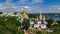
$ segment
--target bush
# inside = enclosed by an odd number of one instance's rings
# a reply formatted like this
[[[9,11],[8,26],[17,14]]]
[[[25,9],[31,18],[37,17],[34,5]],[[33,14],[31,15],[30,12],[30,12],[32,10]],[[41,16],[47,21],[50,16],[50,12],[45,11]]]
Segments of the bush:
[[[43,34],[41,33],[43,32],[40,31],[36,32],[36,34]]]

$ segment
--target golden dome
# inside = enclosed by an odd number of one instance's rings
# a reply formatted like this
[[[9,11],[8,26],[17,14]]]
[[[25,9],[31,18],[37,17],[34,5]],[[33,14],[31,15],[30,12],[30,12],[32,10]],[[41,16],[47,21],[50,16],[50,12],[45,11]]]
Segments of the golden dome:
[[[21,16],[24,20],[24,18],[28,18],[28,16],[24,10],[23,14],[21,14]]]
[[[38,20],[38,16],[33,20],[37,21]]]
[[[22,16],[22,18],[28,18],[28,15],[25,13],[23,13]]]
[[[27,18],[28,18],[28,15],[26,13],[26,8],[23,8],[23,13],[21,14],[21,18],[24,18],[22,19]]]
[[[43,16],[43,21],[45,21],[45,16]]]
[[[39,19],[42,20],[42,14],[40,12]]]

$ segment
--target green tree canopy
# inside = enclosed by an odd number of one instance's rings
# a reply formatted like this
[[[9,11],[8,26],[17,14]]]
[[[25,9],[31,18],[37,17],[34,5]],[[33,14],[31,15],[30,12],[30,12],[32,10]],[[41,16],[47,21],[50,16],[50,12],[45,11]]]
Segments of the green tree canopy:
[[[24,19],[22,23],[25,27],[26,31],[29,27],[30,25],[29,19]]]

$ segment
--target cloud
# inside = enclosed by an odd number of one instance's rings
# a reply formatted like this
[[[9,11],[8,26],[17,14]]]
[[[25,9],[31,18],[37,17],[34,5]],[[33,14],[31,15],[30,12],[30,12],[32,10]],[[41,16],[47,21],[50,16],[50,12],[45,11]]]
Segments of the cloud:
[[[30,8],[27,6],[23,7],[26,8]]]
[[[39,3],[43,3],[45,1],[43,0],[16,0],[18,1],[14,0],[15,1],[11,0],[5,0],[9,3],[13,3],[20,4],[30,4]]]
[[[33,0],[33,2],[38,2],[42,3],[44,1],[42,0]]]
[[[52,6],[48,9],[59,10],[60,10],[60,6]]]
[[[54,5],[55,6],[51,6],[46,9],[46,12],[51,13],[60,13],[60,6]]]
[[[3,3],[0,3],[0,11],[1,11],[5,12],[4,11],[8,12],[12,11],[16,12],[15,11],[19,12],[23,11],[21,10],[23,7],[28,8],[27,11],[29,13],[39,13],[40,11],[38,7],[36,7],[37,5],[36,6],[33,4],[40,3],[38,2],[42,3],[44,1],[42,0],[30,0],[32,1],[28,0],[17,0],[19,1],[11,0],[7,0]],[[18,3],[19,5],[17,5]],[[22,5],[20,5],[20,4],[21,4]],[[32,5],[33,5],[33,6],[32,7]]]
[[[33,8],[30,6],[29,5],[26,11],[28,13],[40,13],[40,11],[41,9],[34,7]],[[23,9],[22,7],[20,11],[24,10]],[[25,5],[24,7],[26,7]]]
[[[42,1],[44,0],[7,0],[3,3],[2,4],[11,6],[13,5],[17,6],[15,5],[34,5],[40,3],[44,2]]]

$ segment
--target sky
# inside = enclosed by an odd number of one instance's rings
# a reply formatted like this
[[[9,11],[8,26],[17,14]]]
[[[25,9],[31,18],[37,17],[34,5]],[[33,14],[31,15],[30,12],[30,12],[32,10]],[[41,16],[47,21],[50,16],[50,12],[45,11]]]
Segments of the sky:
[[[27,8],[27,13],[41,13],[39,12],[46,13],[60,13],[60,0],[0,0],[0,11],[3,12],[13,12],[11,11],[16,12],[22,12],[24,6],[25,7]]]

